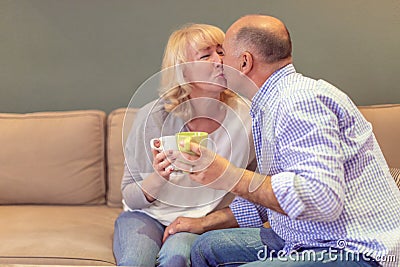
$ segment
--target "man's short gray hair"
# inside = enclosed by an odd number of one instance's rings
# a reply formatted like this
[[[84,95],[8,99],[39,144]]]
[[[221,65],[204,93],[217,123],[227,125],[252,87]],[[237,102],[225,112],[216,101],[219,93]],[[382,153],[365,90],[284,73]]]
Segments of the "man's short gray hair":
[[[291,57],[292,51],[292,45],[290,35],[287,29],[285,28],[286,31],[280,34],[275,31],[269,31],[265,29],[258,28],[256,27],[246,26],[239,29],[235,37],[236,44],[245,51],[256,54],[261,57],[261,59],[267,63],[273,63]]]

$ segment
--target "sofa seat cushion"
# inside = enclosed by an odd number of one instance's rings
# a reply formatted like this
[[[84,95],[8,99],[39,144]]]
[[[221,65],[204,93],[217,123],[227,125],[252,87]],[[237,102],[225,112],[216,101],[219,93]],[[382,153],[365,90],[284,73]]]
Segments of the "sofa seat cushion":
[[[0,240],[0,263],[17,264],[40,264],[63,265],[115,265],[112,249],[114,222],[122,209],[117,208],[111,208],[104,206],[35,206],[31,205],[21,206],[6,205],[0,207]]]
[[[0,114],[0,204],[104,204],[106,188],[105,175],[105,112],[93,110],[85,111],[42,112],[25,114]]]

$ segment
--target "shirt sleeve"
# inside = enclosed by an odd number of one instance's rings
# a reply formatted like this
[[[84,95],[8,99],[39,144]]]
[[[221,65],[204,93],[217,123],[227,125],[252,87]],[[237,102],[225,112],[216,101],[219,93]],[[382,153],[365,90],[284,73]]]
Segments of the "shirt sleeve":
[[[156,119],[159,117],[158,114],[151,113],[151,103],[138,111],[128,136],[124,149],[124,155],[125,161],[124,172],[121,183],[121,188],[124,206],[125,204],[129,210],[147,208],[153,203],[148,202],[142,190],[141,185],[142,181],[154,171],[152,167],[152,156],[149,144],[150,137],[145,135],[150,133],[156,136],[160,136],[160,131]]]
[[[122,180],[122,189],[123,201],[124,209],[131,211],[135,209],[140,209],[151,206],[151,204],[146,198],[141,188],[142,181],[135,181],[135,178],[131,174],[128,168],[125,163],[124,174]]]
[[[326,102],[314,97],[287,106],[282,116],[278,119],[277,128],[277,149],[283,171],[271,177],[272,188],[281,207],[291,219],[321,221],[335,221],[343,211],[344,197],[344,159],[340,141],[340,117],[337,113],[339,108],[332,102]]]
[[[264,222],[268,221],[267,213],[267,209],[263,207],[250,202],[247,200],[240,197],[236,197],[229,206],[232,212],[240,227],[253,227],[255,228],[262,227]]]

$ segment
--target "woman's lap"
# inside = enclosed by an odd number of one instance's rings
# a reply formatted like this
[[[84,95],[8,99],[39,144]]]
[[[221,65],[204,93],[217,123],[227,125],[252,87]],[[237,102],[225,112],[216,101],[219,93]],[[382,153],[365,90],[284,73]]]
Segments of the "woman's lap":
[[[114,253],[118,265],[133,266],[154,266],[155,264],[157,255],[162,245],[162,239],[164,231],[164,226],[156,220],[146,214],[139,212],[122,212],[115,222],[114,239]]]
[[[190,253],[192,245],[199,235],[191,233],[185,232],[181,232],[169,236],[161,248],[157,261],[157,263],[160,266],[172,267],[183,266],[190,266]]]
[[[131,266],[190,266],[190,251],[192,244],[199,235],[183,232],[169,236],[163,245],[162,240],[165,227],[161,223],[142,212],[122,212],[115,222],[114,237],[114,254],[118,265]]]

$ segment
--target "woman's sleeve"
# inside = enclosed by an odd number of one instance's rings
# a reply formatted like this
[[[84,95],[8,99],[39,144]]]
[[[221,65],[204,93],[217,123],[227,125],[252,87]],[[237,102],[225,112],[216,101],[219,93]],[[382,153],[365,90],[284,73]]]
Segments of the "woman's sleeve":
[[[146,134],[149,126],[151,127],[150,131],[156,136],[158,132],[151,120],[148,119],[149,115],[149,110],[146,108],[142,108],[137,114],[124,147],[124,156],[125,160],[124,169],[124,173],[122,178],[121,187],[124,204],[128,206],[129,209],[139,209],[147,207],[151,205],[147,200],[142,190],[141,186],[143,179],[153,172],[152,163],[152,156],[151,152],[146,144],[147,139]]]
[[[151,203],[147,201],[146,197],[145,197],[141,187],[142,180],[138,181],[136,181],[140,179],[135,179],[131,173],[126,163],[124,165],[124,174],[123,174],[121,186],[124,203],[128,208],[129,209],[139,209],[147,207],[151,205]]]

